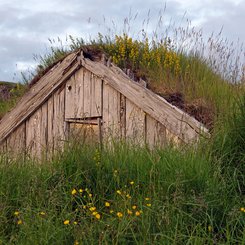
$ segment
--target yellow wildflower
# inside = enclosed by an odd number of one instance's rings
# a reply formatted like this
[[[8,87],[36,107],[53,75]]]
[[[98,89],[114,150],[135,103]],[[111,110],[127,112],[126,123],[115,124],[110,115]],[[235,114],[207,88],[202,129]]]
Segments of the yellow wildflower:
[[[128,193],[126,196],[129,200],[131,197]]]
[[[73,189],[71,193],[73,195],[75,195],[77,193],[76,189]]]
[[[92,195],[93,194],[89,193],[89,197],[92,197]]]
[[[91,207],[88,209],[92,212],[96,210],[96,207]]]
[[[135,209],[134,210],[138,207],[135,205],[131,207],[133,208],[131,209]]]
[[[76,221],[74,221],[73,224],[76,225],[79,223]]]
[[[114,214],[114,210],[110,210],[111,215],[113,212]]]
[[[124,215],[120,212],[117,212],[117,214],[118,218],[122,218],[123,216]]]
[[[108,207],[110,207],[110,203],[109,202],[105,202],[105,206]]]
[[[22,220],[18,220],[17,223],[19,225],[23,224],[23,221]]]
[[[151,203],[147,203],[146,205],[147,207],[151,207]]]
[[[133,213],[131,210],[127,209],[127,213],[130,215],[134,214]]]
[[[74,241],[74,245],[79,245],[79,242],[78,241]]]
[[[70,223],[70,221],[69,220],[65,220],[63,223],[65,224],[63,225],[69,225]]]
[[[82,193],[83,191],[84,190],[80,188],[79,191],[79,193]]]
[[[243,206],[242,208],[241,206],[240,211],[245,212],[245,208]]]
[[[95,215],[96,219],[100,219],[101,217],[102,216],[98,213]]]
[[[85,209],[87,208],[86,205],[83,205],[82,208]]]
[[[116,193],[120,195],[122,194],[120,190],[117,190]]]
[[[208,227],[208,231],[211,232],[212,230],[212,226],[210,224]]]
[[[136,211],[135,214],[136,216],[140,216],[141,212],[140,211]]]
[[[96,216],[95,215],[99,213],[97,211],[93,211],[95,212],[92,212],[92,215]]]
[[[132,181],[131,180],[130,185],[134,185],[134,181]]]
[[[46,215],[46,213],[42,211],[43,212],[38,213],[42,216]]]
[[[146,197],[145,200],[148,201],[151,199],[148,197]]]
[[[19,211],[15,211],[14,214],[15,216],[19,216],[20,212]]]

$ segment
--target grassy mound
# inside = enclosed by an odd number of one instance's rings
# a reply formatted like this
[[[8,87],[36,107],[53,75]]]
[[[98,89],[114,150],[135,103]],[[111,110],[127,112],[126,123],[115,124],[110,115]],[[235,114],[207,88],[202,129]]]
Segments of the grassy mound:
[[[177,43],[168,36],[162,37],[154,36],[150,38],[144,33],[143,38],[139,39],[133,39],[129,34],[125,33],[121,35],[109,36],[104,36],[100,34],[93,40],[86,42],[82,39],[76,39],[70,36],[70,44],[65,46],[61,43],[60,47],[55,41],[51,41],[51,48],[50,53],[37,58],[40,64],[37,69],[37,73],[41,74],[59,60],[66,56],[69,53],[82,48],[91,52],[95,55],[104,52],[111,61],[117,65],[131,76],[135,80],[144,79],[147,83],[147,87],[188,113],[203,123],[209,128],[212,128],[219,117],[223,117],[228,112],[233,109],[235,99],[244,92],[243,78],[241,78],[241,66],[237,65],[228,67],[231,61],[229,57],[233,57],[232,52],[228,48],[220,48],[223,44],[221,40],[212,37],[207,44],[201,43],[201,35],[192,31],[189,35],[189,40],[182,39]],[[192,48],[182,48],[186,42],[192,43],[196,42]],[[228,57],[227,60],[220,57]],[[236,58],[238,61],[241,57]],[[207,45],[208,48],[203,47]]]

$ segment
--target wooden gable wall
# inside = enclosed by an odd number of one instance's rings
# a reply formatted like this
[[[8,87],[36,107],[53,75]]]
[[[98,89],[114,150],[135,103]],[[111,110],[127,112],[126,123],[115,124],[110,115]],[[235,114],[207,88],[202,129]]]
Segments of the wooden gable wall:
[[[182,141],[179,138],[166,129],[166,127],[153,118],[132,102],[127,98],[118,92],[109,85],[104,82],[103,91],[103,108],[102,115],[103,127],[102,125],[103,133],[103,137],[105,141],[109,141],[117,139],[122,140],[126,140],[130,142],[142,145],[145,144],[149,145],[150,147],[159,146],[163,146],[168,143],[173,142],[178,144]]]
[[[99,134],[105,142],[113,139],[128,140],[141,145],[146,143],[151,146],[161,146],[165,144],[170,140],[181,141],[168,131],[166,127],[150,116],[122,94],[113,88],[105,81],[84,68],[81,68],[76,72],[51,95],[43,104],[11,133],[2,144],[2,150],[6,148],[8,152],[22,153],[25,152],[31,156],[39,158],[43,157],[63,149],[64,143],[68,139],[71,129],[75,125],[81,125],[88,121],[94,124],[101,124],[97,126],[101,132]]]

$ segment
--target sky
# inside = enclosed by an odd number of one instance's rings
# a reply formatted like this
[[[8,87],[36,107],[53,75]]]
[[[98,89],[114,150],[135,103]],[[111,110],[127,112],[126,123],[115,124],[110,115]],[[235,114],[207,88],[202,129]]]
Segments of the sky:
[[[163,22],[167,24],[171,21],[182,24],[187,17],[191,22],[192,26],[203,29],[203,33],[218,33],[222,28],[222,36],[231,41],[236,41],[238,38],[241,42],[245,42],[245,0],[170,0],[166,1],[152,0],[146,0],[142,1],[138,0],[73,0],[44,0],[40,1],[28,0],[0,0],[0,81],[19,81],[21,76],[21,72],[33,71],[35,64],[34,55],[42,55],[47,52],[50,45],[48,40],[53,39],[57,42],[58,36],[66,46],[66,36],[82,37],[86,40],[94,36],[99,32],[104,33],[108,32],[108,28],[121,30],[124,19],[131,16],[131,32],[136,33],[141,30],[145,20],[149,13],[150,19],[150,23],[147,28],[148,32],[152,31],[156,25],[160,10],[163,14]]]

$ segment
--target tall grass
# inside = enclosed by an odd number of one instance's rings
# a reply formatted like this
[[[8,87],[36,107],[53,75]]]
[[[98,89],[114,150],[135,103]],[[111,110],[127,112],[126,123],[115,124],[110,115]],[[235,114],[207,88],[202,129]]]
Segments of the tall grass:
[[[244,231],[245,213],[239,209],[243,206],[242,197],[234,193],[230,183],[222,176],[221,166],[218,161],[213,161],[200,152],[198,153],[188,149],[184,154],[177,150],[170,148],[162,150],[150,151],[144,148],[130,148],[125,144],[115,145],[113,150],[99,150],[95,147],[76,144],[71,146],[59,157],[51,163],[45,163],[38,165],[32,162],[12,161],[1,160],[0,187],[1,218],[0,227],[0,241],[4,244],[12,243],[19,244],[76,244],[105,244],[232,244],[241,244],[245,242]]]
[[[239,194],[244,196],[245,192],[245,168],[244,170],[245,162],[245,94],[237,99],[236,104],[239,106],[234,106],[234,110],[226,119],[222,121],[222,126],[220,125],[213,144],[212,147],[212,151],[214,155],[219,157],[224,167],[224,172],[231,180],[236,187],[236,190]]]

